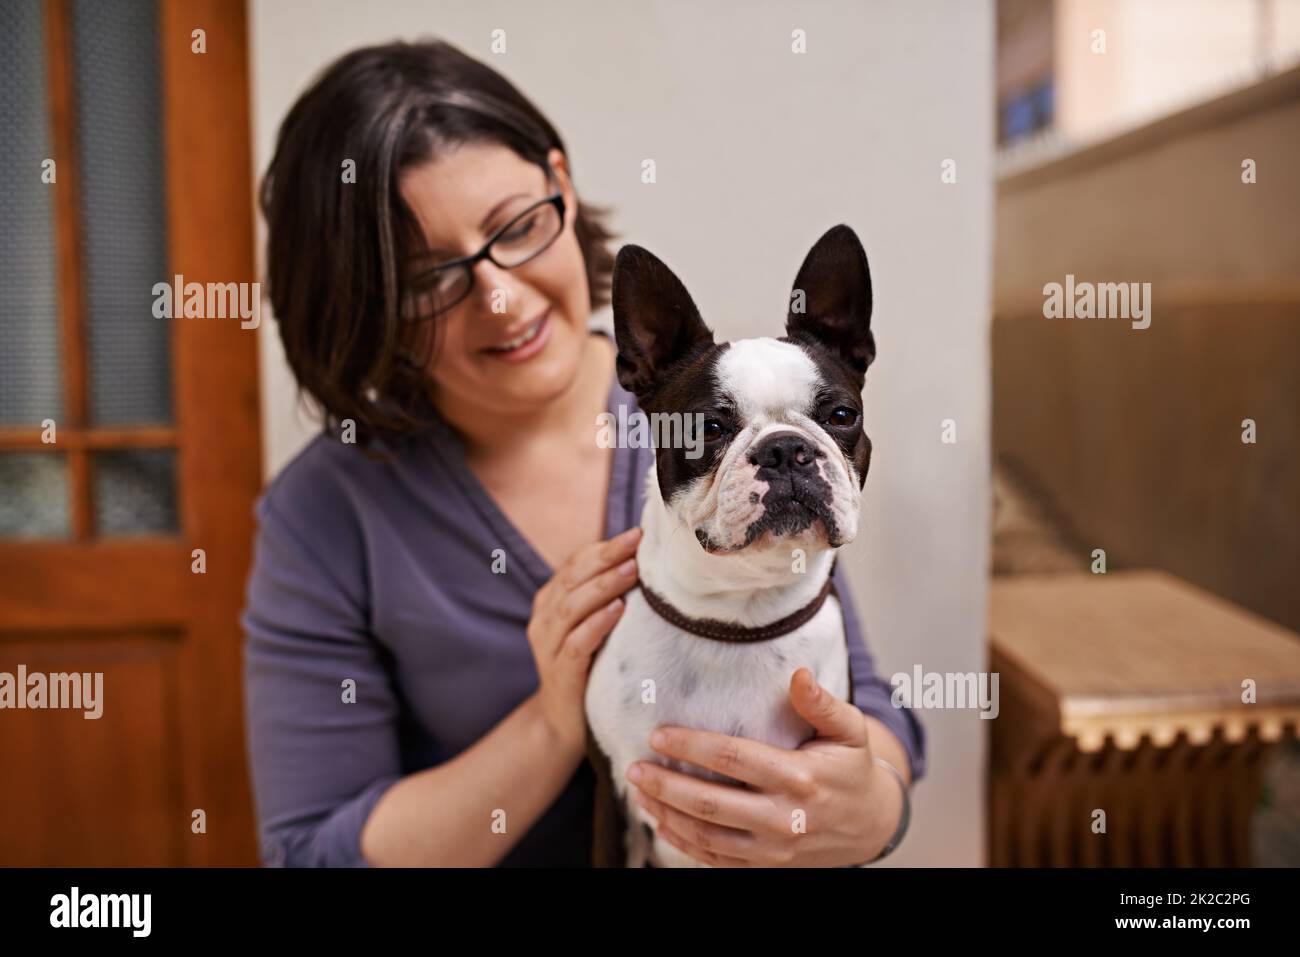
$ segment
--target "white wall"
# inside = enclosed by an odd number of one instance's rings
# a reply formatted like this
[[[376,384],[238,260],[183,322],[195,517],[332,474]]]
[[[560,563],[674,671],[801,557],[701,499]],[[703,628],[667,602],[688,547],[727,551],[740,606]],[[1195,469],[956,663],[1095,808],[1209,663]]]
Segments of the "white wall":
[[[1058,133],[1070,143],[1082,143],[1111,136],[1259,81],[1269,72],[1281,71],[1300,62],[1300,0],[1056,0],[1054,66],[1057,101],[1055,124]],[[1105,31],[1105,53],[1094,52],[1093,30]]]
[[[674,267],[721,338],[780,334],[787,295],[803,255],[826,228],[843,221],[858,231],[868,251],[875,286],[878,359],[867,377],[867,426],[876,450],[866,489],[866,532],[845,556],[881,671],[979,671],[986,667],[985,618],[989,497],[989,313],[992,221],[993,15],[988,2],[791,3],[755,2],[555,3],[253,0],[252,9],[256,170],[265,170],[278,122],[306,82],[333,57],[362,44],[432,34],[446,39],[504,73],[549,116],[567,142],[577,190],[587,199],[614,206],[622,240],[646,246]],[[921,712],[929,737],[929,773],[915,793],[912,832],[895,858],[899,864],[972,865],[984,862],[986,725],[975,712]],[[306,435],[272,323],[262,323],[266,459],[272,471],[289,457]],[[489,31],[507,30],[508,54],[496,57],[488,51]],[[957,421],[958,443],[940,444],[941,420]],[[807,54],[790,53],[791,30],[807,30]],[[640,183],[640,163],[656,159],[658,183]],[[957,160],[957,184],[940,183],[940,163]]]

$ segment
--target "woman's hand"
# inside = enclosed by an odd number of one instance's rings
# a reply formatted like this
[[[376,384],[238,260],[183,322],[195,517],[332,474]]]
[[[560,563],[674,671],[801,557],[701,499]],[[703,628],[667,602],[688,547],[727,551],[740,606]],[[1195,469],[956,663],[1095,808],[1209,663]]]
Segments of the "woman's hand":
[[[649,762],[636,762],[628,769],[636,800],[658,820],[658,835],[685,853],[713,866],[844,866],[865,863],[879,854],[896,827],[902,812],[901,790],[889,772],[873,763],[866,715],[822,688],[805,667],[792,677],[791,702],[797,712],[816,728],[816,736],[795,751],[748,739],[677,727],[661,727],[651,736],[651,746],[660,753],[728,776],[746,784],[747,788],[708,781]]]
[[[615,537],[582,548],[575,552],[535,594],[527,634],[539,671],[540,687],[535,697],[553,731],[565,744],[581,750],[585,740],[586,719],[584,697],[591,660],[622,614],[624,603],[621,597],[638,579],[635,555],[642,529],[635,527]]]

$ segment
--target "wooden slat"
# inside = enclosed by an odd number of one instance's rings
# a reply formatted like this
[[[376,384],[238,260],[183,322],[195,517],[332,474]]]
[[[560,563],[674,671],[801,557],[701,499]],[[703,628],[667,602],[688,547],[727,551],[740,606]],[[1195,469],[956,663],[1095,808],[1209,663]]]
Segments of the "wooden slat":
[[[1084,750],[1098,750],[1110,735],[1125,749],[1144,734],[1168,741],[1181,730],[1196,738],[1220,728],[1238,738],[1246,727],[1258,727],[1274,738],[1273,730],[1300,716],[1300,639],[1290,631],[1167,574],[1153,570],[1090,575],[1026,576],[994,580],[990,596],[990,631],[999,659],[1014,661],[1021,671],[1022,693],[1032,700],[1056,700],[1061,733],[1078,733]],[[1240,699],[1243,678],[1257,680],[1258,704],[1243,704]]]
[[[1236,743],[1253,733],[1266,742],[1275,742],[1300,729],[1300,705],[1273,707],[1265,704],[1193,709],[1166,709],[1145,712],[1138,709],[1128,711],[1117,717],[1114,702],[1096,702],[1091,705],[1099,711],[1096,715],[1065,714],[1060,723],[1061,732],[1075,739],[1078,747],[1087,753],[1103,749],[1109,740],[1121,747],[1130,747],[1145,737],[1158,746],[1167,746],[1183,734],[1194,745],[1205,745],[1220,729],[1229,743]]]
[[[0,580],[4,587],[4,605],[0,631],[26,634],[83,629],[100,631],[136,628],[176,628],[190,617],[188,594],[193,576],[189,547],[173,539],[141,539],[82,543],[0,542]]]
[[[1286,279],[1239,281],[1184,279],[1163,279],[1152,283],[1152,300],[1158,297],[1161,319],[1166,319],[1170,310],[1247,309],[1260,309],[1259,315],[1268,321],[1291,322],[1300,308],[1300,280]],[[1130,320],[1076,320],[1068,319],[1048,320],[1043,317],[1045,298],[1040,287],[1017,286],[1000,289],[993,308],[993,319],[999,322],[1020,321],[1056,323],[1058,328],[1075,323],[1106,322],[1128,325]],[[1092,274],[1076,276],[1076,282],[1093,281],[1098,278]],[[1050,281],[1065,283],[1063,275],[1050,277]]]
[[[180,441],[179,430],[169,427],[76,429],[59,426],[56,435],[57,443],[47,444],[42,441],[42,431],[38,429],[26,429],[6,428],[0,429],[0,452],[16,451],[61,452],[86,450],[105,451],[120,449],[151,449],[176,447]]]
[[[58,264],[62,361],[65,406],[60,426],[76,428],[85,424],[88,417],[88,369],[85,324],[79,208],[76,120],[70,3],[66,0],[46,0],[45,17],[51,135],[56,171],[54,201],[56,244]],[[86,541],[92,536],[93,502],[90,456],[85,450],[70,450],[68,458],[71,532],[74,540]]]
[[[1200,744],[1181,736],[1163,748],[1145,737],[1128,750],[1110,741],[1094,754],[1081,753],[1070,738],[1024,714],[1018,688],[1003,682],[1003,712],[993,731],[990,773],[989,859],[993,866],[1249,866],[1251,862],[1251,818],[1259,799],[1262,770],[1271,745],[1251,732],[1236,742],[1217,732]],[[1106,811],[1107,833],[1091,832],[1092,810]]]
[[[252,503],[261,486],[256,330],[241,328],[239,323],[178,320],[173,341],[176,422],[182,436],[179,463],[182,526],[188,544],[207,550],[208,574],[190,577],[190,628],[180,656],[181,692],[189,697],[180,715],[186,751],[203,759],[186,763],[183,784],[189,806],[206,808],[211,828],[220,827],[221,838],[187,842],[189,864],[205,866],[247,865],[256,862],[256,846],[243,737],[242,668],[237,614],[243,602],[253,531]],[[254,254],[253,187],[246,10],[243,0],[162,0],[160,7],[161,68],[164,87],[164,153],[167,187],[169,273],[197,282],[252,282],[257,279]],[[206,53],[191,52],[191,31],[200,26],[206,31]]]
[[[93,525],[94,521],[93,464],[91,456],[87,450],[71,451],[67,457],[68,471],[68,489],[70,497],[70,510],[69,514],[72,538],[76,541],[91,541],[94,535]]]

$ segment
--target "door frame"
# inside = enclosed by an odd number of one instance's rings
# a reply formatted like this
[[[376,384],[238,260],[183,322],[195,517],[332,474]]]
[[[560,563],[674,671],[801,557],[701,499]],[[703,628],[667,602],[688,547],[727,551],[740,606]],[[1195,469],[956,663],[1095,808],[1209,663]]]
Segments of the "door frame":
[[[63,541],[0,541],[0,631],[30,638],[80,632],[111,636],[161,630],[180,635],[174,698],[181,746],[180,775],[185,819],[156,825],[190,829],[189,812],[204,809],[207,839],[179,841],[187,866],[255,865],[257,858],[244,732],[241,629],[238,621],[254,536],[253,504],[261,488],[257,331],[234,319],[173,318],[171,322],[174,427],[88,427],[86,415],[84,301],[76,220],[77,165],[69,0],[45,0],[52,143],[59,176],[54,215],[59,259],[60,322],[66,406],[54,450],[43,444],[39,428],[0,429],[0,451],[40,450],[65,454],[69,465],[71,538]],[[244,0],[158,0],[168,269],[190,283],[256,281],[247,10]],[[178,534],[99,540],[92,538],[89,470],[93,451],[120,448],[173,448],[177,454]],[[205,572],[195,573],[194,549],[203,549]],[[193,31],[204,30],[204,52],[195,52]]]

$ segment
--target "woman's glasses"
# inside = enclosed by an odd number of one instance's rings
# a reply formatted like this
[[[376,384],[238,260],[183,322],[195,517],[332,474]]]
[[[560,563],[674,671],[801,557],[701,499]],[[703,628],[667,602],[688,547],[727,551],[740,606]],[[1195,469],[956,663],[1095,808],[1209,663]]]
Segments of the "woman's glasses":
[[[449,311],[468,295],[474,284],[473,267],[484,258],[504,269],[516,268],[541,254],[558,238],[564,226],[565,206],[562,191],[534,203],[514,217],[494,234],[476,254],[444,262],[412,278],[409,284],[410,293],[420,307],[416,314],[423,319]]]

